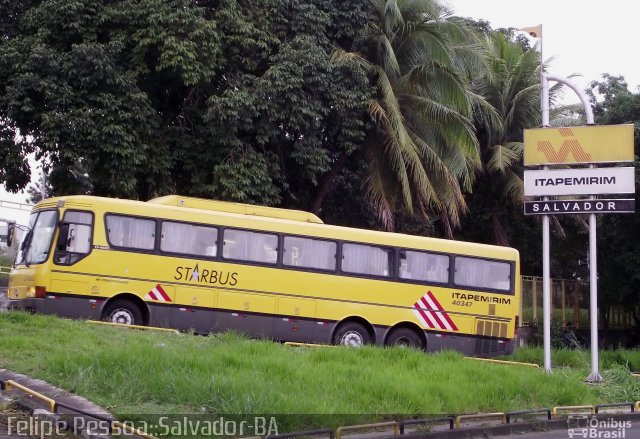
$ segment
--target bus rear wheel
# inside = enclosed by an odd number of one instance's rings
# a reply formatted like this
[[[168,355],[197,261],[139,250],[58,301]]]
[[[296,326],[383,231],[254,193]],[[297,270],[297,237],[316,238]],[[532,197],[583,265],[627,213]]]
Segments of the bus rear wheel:
[[[368,331],[362,324],[355,322],[346,322],[339,327],[336,332],[333,339],[333,344],[351,347],[359,347],[371,343],[371,337]]]
[[[390,346],[394,346],[407,347],[417,349],[424,350],[425,348],[423,341],[420,336],[415,330],[408,328],[401,327],[393,330],[391,332],[387,338],[386,344]]]
[[[103,313],[103,320],[113,323],[132,325],[143,325],[143,318],[142,313],[138,307],[132,302],[125,300],[117,300],[107,305]]]

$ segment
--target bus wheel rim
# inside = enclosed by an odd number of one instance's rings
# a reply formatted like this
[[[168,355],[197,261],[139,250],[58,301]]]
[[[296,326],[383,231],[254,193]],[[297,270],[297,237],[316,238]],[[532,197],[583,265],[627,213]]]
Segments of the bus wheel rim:
[[[111,320],[113,323],[124,324],[129,324],[129,325],[133,323],[133,317],[131,313],[127,310],[121,309],[119,309],[114,311],[111,315]]]
[[[396,347],[397,346],[404,347],[415,347],[415,343],[414,342],[410,337],[406,336],[401,336],[403,337],[399,337],[395,342]]]
[[[362,336],[359,332],[353,331],[347,331],[343,336],[341,341],[343,345],[348,346],[358,347],[363,345],[364,341]]]

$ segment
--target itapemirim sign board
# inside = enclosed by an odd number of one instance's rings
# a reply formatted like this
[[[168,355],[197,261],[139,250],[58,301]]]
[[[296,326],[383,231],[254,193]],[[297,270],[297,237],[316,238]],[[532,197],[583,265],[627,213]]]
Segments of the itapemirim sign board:
[[[633,138],[634,128],[633,124],[625,124],[621,125],[584,126],[576,127],[526,129],[524,133],[524,166],[564,164],[629,162],[634,161],[634,149]]]
[[[524,170],[524,196],[532,196],[590,195],[613,194],[635,194],[635,167],[608,167],[606,168],[556,169],[536,170]]]

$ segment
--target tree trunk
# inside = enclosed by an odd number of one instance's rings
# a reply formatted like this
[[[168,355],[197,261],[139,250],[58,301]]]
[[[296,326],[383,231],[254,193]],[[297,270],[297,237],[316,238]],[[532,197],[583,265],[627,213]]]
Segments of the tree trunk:
[[[325,176],[320,186],[317,194],[311,206],[311,212],[317,215],[319,215],[324,199],[331,189],[334,181],[340,171],[345,165],[348,158],[347,152],[343,150],[338,156],[332,167]]]

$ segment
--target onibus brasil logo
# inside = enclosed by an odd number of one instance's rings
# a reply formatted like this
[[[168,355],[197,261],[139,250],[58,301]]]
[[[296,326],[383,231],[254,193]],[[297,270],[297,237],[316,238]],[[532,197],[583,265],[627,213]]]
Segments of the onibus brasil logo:
[[[590,417],[586,415],[569,415],[567,419],[568,429],[568,434],[569,438],[591,438],[614,439],[626,438],[626,429],[631,429],[631,421],[627,420],[618,420],[614,418],[598,418],[594,416]]]

